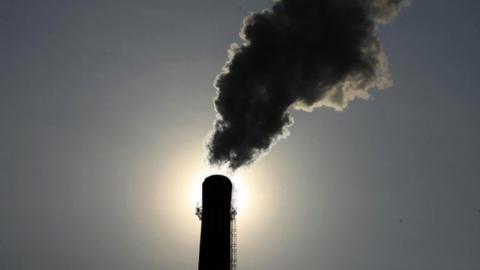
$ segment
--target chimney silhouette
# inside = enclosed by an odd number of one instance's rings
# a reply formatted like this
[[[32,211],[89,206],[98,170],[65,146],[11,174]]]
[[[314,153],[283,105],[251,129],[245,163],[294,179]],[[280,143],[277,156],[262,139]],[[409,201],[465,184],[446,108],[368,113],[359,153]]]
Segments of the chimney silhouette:
[[[206,178],[202,185],[202,208],[197,208],[197,214],[201,220],[201,232],[199,262],[199,270],[230,270],[232,266],[231,222],[234,219],[235,211],[232,211],[232,183],[227,177],[220,175],[213,175]]]

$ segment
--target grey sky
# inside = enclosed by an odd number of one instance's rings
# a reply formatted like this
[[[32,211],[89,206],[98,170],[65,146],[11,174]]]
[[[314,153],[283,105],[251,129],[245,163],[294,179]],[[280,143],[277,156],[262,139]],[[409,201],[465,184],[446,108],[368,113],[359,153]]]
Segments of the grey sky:
[[[0,269],[102,269],[175,270],[196,269],[200,226],[189,197],[192,179],[202,167],[203,141],[214,120],[212,82],[224,63],[230,43],[237,41],[242,19],[247,13],[269,7],[270,1],[237,0],[105,1],[38,1],[2,0],[0,9]],[[288,139],[280,141],[271,152],[244,172],[249,206],[239,218],[239,269],[410,270],[474,270],[480,265],[480,163],[480,125],[479,93],[480,1],[414,0],[412,5],[400,13],[395,22],[380,29],[382,43],[389,58],[394,86],[386,91],[373,91],[374,101],[354,101],[344,113],[321,108],[311,113],[294,112],[295,122]]]

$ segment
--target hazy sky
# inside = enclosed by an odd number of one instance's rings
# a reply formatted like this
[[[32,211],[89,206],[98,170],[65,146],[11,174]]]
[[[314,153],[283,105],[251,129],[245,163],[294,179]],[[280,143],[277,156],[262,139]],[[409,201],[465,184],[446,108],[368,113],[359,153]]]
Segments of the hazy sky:
[[[236,0],[170,0],[41,1],[1,0],[0,9],[0,269],[31,270],[124,270],[184,270],[197,268],[200,223],[194,215],[195,189],[204,173],[203,143],[215,116],[212,103],[215,93],[212,83],[225,61],[230,43],[237,41],[242,19],[247,13],[269,7],[270,1]],[[480,2],[475,0],[414,0],[410,7],[402,11],[394,23],[381,28],[380,36],[390,61],[390,68],[395,85],[386,91],[373,91],[374,100],[353,102],[344,113],[321,108],[312,113],[294,112],[295,122],[289,138],[278,143],[271,153],[240,173],[247,201],[238,220],[238,269],[307,270],[475,270],[480,264],[480,121],[478,64],[480,60]]]

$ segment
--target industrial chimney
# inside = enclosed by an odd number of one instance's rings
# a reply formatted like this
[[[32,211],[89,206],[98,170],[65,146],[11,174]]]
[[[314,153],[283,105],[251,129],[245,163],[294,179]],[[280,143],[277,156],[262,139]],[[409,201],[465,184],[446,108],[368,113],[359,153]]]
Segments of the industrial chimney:
[[[235,218],[236,212],[232,206],[232,183],[227,177],[220,175],[213,175],[206,178],[202,185],[202,206],[197,208],[196,214],[201,220],[201,231],[199,261],[199,270],[228,270],[235,269]]]

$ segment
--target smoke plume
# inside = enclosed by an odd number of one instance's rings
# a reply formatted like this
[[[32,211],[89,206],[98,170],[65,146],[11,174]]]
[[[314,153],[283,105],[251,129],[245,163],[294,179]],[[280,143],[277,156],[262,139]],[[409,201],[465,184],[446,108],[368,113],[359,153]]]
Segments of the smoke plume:
[[[387,68],[387,60],[377,36],[377,25],[391,22],[401,8],[408,4],[408,0],[281,0],[274,3],[273,8],[246,16],[240,35],[245,42],[241,45],[233,44],[229,51],[229,58],[215,82],[218,95],[214,101],[217,117],[207,145],[209,152],[209,163],[219,165],[226,165],[234,170],[244,165],[248,165],[265,152],[279,139],[288,135],[287,127],[293,124],[293,119],[288,112],[289,108],[310,111],[317,107],[329,107],[341,112],[354,98],[368,99],[372,88],[382,89],[392,85]]]

